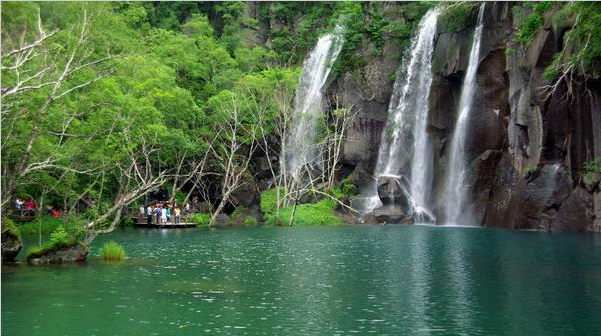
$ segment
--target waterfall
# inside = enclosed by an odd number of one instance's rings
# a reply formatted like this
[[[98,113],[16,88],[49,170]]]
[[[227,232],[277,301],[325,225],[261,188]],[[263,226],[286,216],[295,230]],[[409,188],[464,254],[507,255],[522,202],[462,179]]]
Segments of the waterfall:
[[[432,9],[421,19],[417,33],[411,43],[411,47],[404,60],[397,75],[388,111],[389,118],[382,136],[375,176],[387,176],[395,178],[399,181],[407,180],[404,176],[408,176],[409,187],[401,186],[411,206],[410,212],[417,222],[434,219],[429,210],[433,176],[433,157],[431,141],[427,131],[427,123],[429,107],[428,103],[433,76],[432,71],[432,58],[436,33],[437,19],[439,13],[438,9]],[[376,194],[371,196],[371,202],[365,202],[374,207],[380,205],[375,186],[372,191]]]
[[[472,109],[473,100],[473,96],[477,86],[476,79],[476,75],[479,63],[480,47],[483,28],[483,16],[485,3],[482,3],[479,10],[477,26],[474,32],[468,65],[461,92],[459,108],[459,112],[450,146],[448,166],[446,177],[443,199],[445,219],[446,223],[453,225],[461,224],[466,225],[470,225],[472,221],[472,217],[471,210],[468,204],[469,195],[468,182],[469,166],[468,168],[465,148],[469,115]]]
[[[338,25],[334,31],[321,37],[315,47],[304,61],[302,67],[302,74],[299,80],[299,85],[296,91],[294,103],[292,121],[293,123],[289,141],[284,148],[284,158],[286,173],[296,175],[306,165],[317,166],[321,168],[321,153],[318,125],[323,112],[323,94],[322,89],[330,73],[333,64],[341,50],[343,44],[342,27]]]

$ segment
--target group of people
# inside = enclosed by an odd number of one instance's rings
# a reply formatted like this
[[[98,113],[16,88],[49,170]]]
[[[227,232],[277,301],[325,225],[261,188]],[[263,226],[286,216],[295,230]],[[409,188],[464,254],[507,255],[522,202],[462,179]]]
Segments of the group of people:
[[[144,206],[140,206],[139,213],[141,218],[146,215],[147,219],[147,224],[150,225],[152,224],[154,219],[155,224],[159,225],[168,223],[173,224],[180,224],[181,219],[182,215],[182,208],[175,203],[171,204],[168,202],[160,202],[153,206],[149,204],[144,210]],[[183,214],[187,217],[190,213],[190,207],[187,202],[183,210]]]
[[[18,196],[15,200],[14,204],[15,210],[35,210],[36,207],[34,202],[32,198],[27,199],[29,200],[24,201],[19,197]]]

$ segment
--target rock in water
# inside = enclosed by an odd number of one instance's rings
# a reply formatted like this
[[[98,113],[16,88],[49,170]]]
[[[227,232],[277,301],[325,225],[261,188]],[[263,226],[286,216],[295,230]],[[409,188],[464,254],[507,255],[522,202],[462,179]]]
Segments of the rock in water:
[[[80,243],[69,246],[62,246],[55,248],[48,249],[48,250],[41,253],[28,256],[28,263],[32,265],[60,264],[65,263],[84,262],[86,259],[89,252],[88,248],[84,245]]]
[[[22,247],[22,244],[17,234],[13,232],[6,226],[2,225],[1,237],[2,245],[1,256],[3,262],[13,262],[20,251]]]

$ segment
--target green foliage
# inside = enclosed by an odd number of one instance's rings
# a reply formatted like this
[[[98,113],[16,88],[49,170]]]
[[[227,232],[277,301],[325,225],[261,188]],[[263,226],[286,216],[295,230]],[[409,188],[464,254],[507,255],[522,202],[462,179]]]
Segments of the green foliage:
[[[581,174],[582,180],[587,188],[594,189],[597,184],[601,181],[601,157],[596,157],[594,160],[583,163]]]
[[[526,174],[531,174],[535,172],[536,171],[536,167],[532,165],[527,165],[523,167],[523,173]]]
[[[274,214],[277,210],[278,192],[280,201],[284,198],[285,194],[285,190],[282,188],[276,188],[278,187],[265,190],[260,194],[260,207],[261,211],[265,214]]]
[[[6,218],[2,219],[2,231],[8,230],[9,234],[11,235],[18,238],[20,241],[21,239],[21,233],[19,229],[15,224],[10,218]]]
[[[438,33],[454,33],[464,29],[475,23],[473,19],[473,12],[480,6],[480,2],[461,1],[463,2],[451,2],[442,4],[443,8],[438,20]]]
[[[121,245],[116,242],[111,240],[107,242],[102,246],[101,253],[103,260],[110,261],[122,261],[126,259],[126,254],[124,249]]]
[[[205,226],[209,225],[211,217],[211,215],[207,213],[196,213],[190,216],[190,218],[191,222],[196,223],[197,227]]]
[[[550,1],[544,1],[536,3],[533,13],[529,15],[526,19],[520,26],[517,34],[517,38],[518,42],[524,46],[528,46],[532,40],[534,36],[539,30],[543,26],[544,14],[554,6],[554,3]]]
[[[63,226],[59,226],[51,233],[50,237],[50,241],[56,244],[63,244],[68,242],[72,240],[70,238]]]
[[[61,227],[72,237],[79,237],[84,231],[84,225],[86,221],[84,218],[77,216],[72,216],[67,219],[66,223],[63,224],[62,218],[54,218],[48,215],[42,215],[33,221],[20,225],[20,230],[23,235],[33,235],[38,234],[41,227],[41,233],[46,236]]]
[[[51,241],[39,247],[33,247],[28,248],[26,255],[27,260],[34,258],[40,257],[52,251],[58,250],[60,249],[73,247],[79,245],[86,247],[85,244],[76,240],[67,241],[55,242]]]
[[[244,224],[247,226],[256,226],[258,224],[257,219],[253,216],[247,216],[244,221]]]
[[[343,220],[332,211],[336,208],[336,204],[331,199],[324,199],[316,203],[308,204],[301,204],[297,205],[295,215],[293,221],[293,225],[309,226],[332,225],[343,225]],[[293,206],[287,206],[280,209],[280,215],[279,219],[281,224],[287,225],[289,223],[293,210]],[[266,223],[272,225],[278,225],[275,212],[265,215]]]
[[[518,52],[514,49],[512,48],[508,48],[505,50],[505,54],[509,56],[514,55]]]
[[[344,201],[348,201],[354,196],[358,194],[358,190],[356,186],[351,181],[352,177],[349,176],[341,181],[340,185],[332,190],[331,194],[339,200]]]
[[[234,211],[232,213],[230,217],[234,219],[236,219],[241,216],[242,212],[247,208],[241,204],[240,206],[236,207]]]

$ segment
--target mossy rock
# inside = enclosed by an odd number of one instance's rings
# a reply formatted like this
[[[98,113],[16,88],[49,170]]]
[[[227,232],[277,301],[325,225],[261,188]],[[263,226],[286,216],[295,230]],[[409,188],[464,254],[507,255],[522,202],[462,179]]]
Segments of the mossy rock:
[[[89,252],[89,249],[87,245],[78,241],[72,241],[68,242],[50,243],[39,248],[35,248],[29,251],[27,257],[28,264],[35,265],[60,264],[67,263],[84,262],[86,259]]]
[[[7,219],[3,219],[1,225],[1,239],[2,245],[1,256],[3,262],[13,262],[16,258],[22,248],[22,244],[19,230],[11,220]]]

